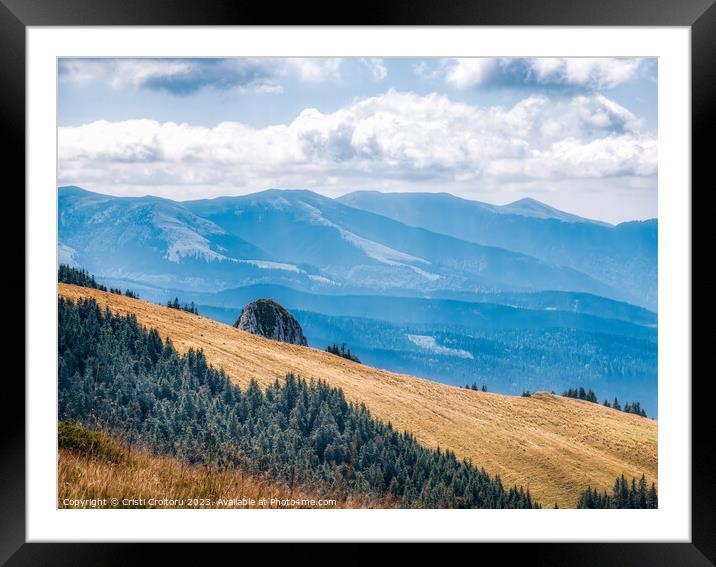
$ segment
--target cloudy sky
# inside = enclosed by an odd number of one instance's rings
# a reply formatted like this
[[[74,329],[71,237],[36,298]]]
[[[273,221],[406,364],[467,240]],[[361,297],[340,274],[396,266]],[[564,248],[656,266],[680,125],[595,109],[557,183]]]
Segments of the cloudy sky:
[[[577,214],[612,222],[657,217],[657,62],[651,59],[486,59],[360,59],[232,59],[62,59],[59,63],[59,185],[71,184],[113,195],[157,195],[181,200],[250,193],[269,188],[306,188],[332,197],[360,189],[387,191],[445,191],[467,198],[502,204],[528,196]]]

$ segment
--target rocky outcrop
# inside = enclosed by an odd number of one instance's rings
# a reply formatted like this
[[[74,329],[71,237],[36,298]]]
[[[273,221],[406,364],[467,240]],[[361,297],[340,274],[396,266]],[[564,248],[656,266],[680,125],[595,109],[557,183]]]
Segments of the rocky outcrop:
[[[287,343],[307,346],[307,341],[299,323],[293,315],[281,305],[271,299],[263,298],[254,301],[246,305],[242,311],[234,326],[242,330],[271,339]]]

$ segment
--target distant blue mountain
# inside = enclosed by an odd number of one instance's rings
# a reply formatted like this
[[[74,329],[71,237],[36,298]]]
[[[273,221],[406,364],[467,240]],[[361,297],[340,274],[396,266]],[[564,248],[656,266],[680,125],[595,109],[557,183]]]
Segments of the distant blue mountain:
[[[345,295],[335,296],[312,294],[278,285],[254,285],[211,294],[194,293],[185,297],[203,306],[226,308],[237,313],[244,305],[261,297],[271,297],[289,309],[308,311],[334,316],[363,317],[388,321],[392,323],[429,324],[450,324],[482,329],[499,328],[574,328],[635,336],[656,336],[657,314],[641,308],[592,295],[569,292],[555,292],[488,294],[480,296],[480,301],[467,302],[448,299]],[[174,296],[174,291],[156,298],[162,302]]]
[[[373,310],[367,310],[364,316],[336,316],[291,307],[291,311],[299,321],[310,345],[322,349],[332,343],[345,343],[366,364],[454,385],[487,384],[490,391],[518,396],[525,390],[555,391],[560,394],[567,389],[580,386],[593,389],[604,399],[613,400],[616,395],[621,401],[639,401],[651,417],[657,417],[657,330],[583,315],[543,317],[533,311],[492,305],[477,305],[456,321],[445,321],[459,310],[441,312],[439,304],[433,306],[434,321],[425,316],[431,312],[426,304],[419,313],[404,318],[396,307],[376,320]],[[199,313],[229,324],[234,323],[239,309],[201,305]],[[257,293],[246,297],[260,297],[265,290],[253,289]],[[351,312],[357,307],[355,303],[344,309]]]
[[[602,396],[639,401],[652,416],[656,413],[657,314],[643,307],[656,304],[656,221],[611,226],[565,213],[529,199],[501,207],[459,199],[448,195],[388,195],[361,193],[335,200],[307,191],[266,191],[246,196],[182,202],[154,197],[121,198],[93,193],[74,186],[58,189],[58,250],[60,261],[80,265],[108,285],[136,290],[142,298],[163,303],[174,297],[198,303],[200,314],[233,324],[243,306],[259,297],[271,297],[296,314],[311,345],[322,349],[329,343],[346,343],[365,363],[453,384],[485,381],[493,391],[519,394],[523,391],[591,387]]]
[[[622,300],[623,292],[569,267],[560,266],[498,247],[480,245],[405,224],[380,215],[353,208],[309,191],[266,191],[252,195],[180,203],[155,197],[123,198],[99,195],[71,187],[59,189],[59,238],[61,253],[99,276],[130,279],[161,286],[197,290],[212,290],[262,283],[274,283],[314,292],[339,289],[344,293],[432,294],[438,292],[482,293],[487,292],[557,290],[586,292]]]
[[[640,402],[652,416],[656,416],[657,350],[656,314],[645,309],[591,295],[566,292],[515,293],[482,296],[492,302],[467,302],[437,299],[375,296],[327,296],[310,294],[280,286],[257,285],[211,294],[194,294],[186,297],[200,304],[200,313],[226,323],[234,322],[242,306],[260,297],[272,297],[289,309],[299,320],[311,346],[322,348],[334,343],[346,343],[366,364],[457,385],[488,383],[491,391],[518,395],[525,389],[561,392],[578,384],[595,390],[602,396]]]
[[[532,199],[523,199],[503,207],[460,198],[444,193],[383,193],[372,191],[360,191],[340,197],[338,201],[349,206],[380,214],[411,226],[420,227],[467,241],[523,253],[554,265],[569,267],[594,278],[606,285],[620,291],[619,298],[652,309],[657,310],[658,223],[656,219],[624,223],[614,226],[568,214]]]
[[[100,277],[129,280],[142,284],[183,289],[220,289],[244,283],[281,282],[287,285],[312,286],[309,276],[294,265],[275,262],[270,253],[193,213],[181,203],[156,197],[122,198],[97,194],[75,187],[60,187],[58,193],[58,230],[60,260],[80,265]]]
[[[492,210],[499,214],[515,215],[535,218],[548,219],[556,219],[564,222],[575,223],[584,223],[595,224],[606,227],[613,226],[607,223],[577,216],[557,209],[532,198],[524,198],[505,205],[492,206]],[[471,201],[484,206],[488,204]]]
[[[487,383],[489,391],[519,396],[524,390],[554,391],[559,394],[578,385],[592,389],[600,396],[599,401],[617,396],[622,404],[626,401],[639,401],[651,417],[657,417],[657,336],[630,337],[567,327],[534,329],[526,328],[470,329],[438,324],[389,324],[371,319],[351,317],[334,317],[303,311],[293,311],[309,340],[309,344],[318,348],[337,342],[345,342],[365,364],[456,385]]]

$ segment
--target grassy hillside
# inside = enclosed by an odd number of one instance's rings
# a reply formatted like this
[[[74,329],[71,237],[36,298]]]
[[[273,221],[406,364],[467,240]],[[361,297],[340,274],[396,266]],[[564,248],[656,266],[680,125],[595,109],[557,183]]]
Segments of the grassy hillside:
[[[219,472],[200,466],[191,466],[176,459],[156,456],[144,450],[133,449],[130,453],[121,443],[100,433],[90,433],[80,427],[74,427],[80,435],[93,438],[104,450],[98,451],[63,442],[61,431],[58,466],[58,508],[94,507],[113,508],[197,508],[205,507],[222,508],[382,508],[393,507],[389,499],[350,496],[346,499],[339,495],[323,494],[318,495],[296,487],[292,489],[285,485],[233,470]],[[77,501],[106,501],[97,505],[87,504],[76,506]],[[112,505],[112,499],[117,499],[118,505]],[[300,506],[296,505],[297,500],[303,501]]]
[[[643,472],[650,483],[657,480],[657,425],[655,421],[605,408],[597,404],[540,393],[524,398],[472,391],[364,366],[319,350],[267,340],[206,318],[142,301],[92,289],[60,283],[59,294],[71,300],[89,296],[119,314],[133,313],[143,325],[157,329],[163,337],[170,337],[178,350],[183,353],[191,347],[203,349],[209,362],[224,369],[234,382],[246,387],[253,376],[262,386],[289,372],[325,380],[331,385],[342,389],[350,401],[365,402],[377,418],[391,422],[399,430],[411,431],[420,442],[432,447],[450,448],[460,457],[467,457],[490,473],[499,474],[507,484],[525,485],[546,506],[574,507],[581,491],[588,485],[603,490],[611,489],[615,476],[640,477]]]

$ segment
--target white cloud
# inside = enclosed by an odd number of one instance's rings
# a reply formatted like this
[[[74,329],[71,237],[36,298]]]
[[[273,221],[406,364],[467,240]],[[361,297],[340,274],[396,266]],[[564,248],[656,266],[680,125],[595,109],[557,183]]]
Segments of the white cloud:
[[[414,74],[424,79],[433,79],[437,77],[442,67],[438,65],[432,65],[425,61],[421,61],[412,65]]]
[[[528,60],[531,71],[539,83],[562,83],[574,86],[584,86],[597,89],[612,88],[628,81],[635,77],[642,64],[642,60],[637,58],[537,58]]]
[[[567,99],[530,96],[511,107],[479,107],[453,101],[441,94],[420,95],[389,90],[385,94],[357,101],[327,115],[315,109],[304,109],[291,123],[255,128],[236,122],[226,122],[210,127],[149,120],[101,121],[74,127],[61,127],[58,132],[60,181],[118,194],[155,193],[179,199],[254,191],[271,187],[303,187],[334,194],[365,187],[377,189],[435,187],[492,187],[506,183],[556,182],[566,179],[603,179],[609,176],[654,176],[657,171],[657,135],[642,131],[640,121],[628,110],[603,95],[582,95]]]
[[[657,171],[657,144],[655,138],[634,134],[613,135],[587,142],[573,138],[569,138],[555,142],[545,149],[532,149],[527,157],[521,159],[505,158],[497,159],[490,163],[487,173],[493,177],[508,176],[520,176],[535,179],[570,178],[599,178],[621,175],[635,175],[640,176],[655,175]]]
[[[91,59],[61,59],[60,64],[60,80],[64,82],[76,83],[105,82],[113,88],[140,88],[155,79],[164,79],[190,76],[198,72],[201,66],[198,60],[152,59],[125,59],[121,58],[103,59]]]
[[[386,66],[381,58],[364,58],[360,60],[369,70],[374,81],[379,82],[383,81],[387,76],[388,72]]]
[[[266,68],[267,72],[273,71],[280,76],[294,76],[306,82],[322,82],[340,78],[340,68],[343,60],[339,58],[283,58],[281,59],[275,59],[253,60],[254,64],[260,64]]]
[[[340,58],[282,58],[186,59],[120,58],[88,59],[60,59],[60,81],[75,83],[102,82],[116,89],[126,88],[137,89],[146,88],[165,91],[175,94],[187,94],[208,86],[221,89],[234,88],[245,91],[264,92],[281,92],[280,80],[292,78],[303,82],[318,83],[339,79],[342,62]]]
[[[471,88],[493,84],[530,85],[537,84],[563,86],[588,89],[609,89],[629,81],[636,77],[643,67],[643,59],[637,58],[604,58],[457,58],[441,62],[431,68],[425,62],[415,68],[415,73],[424,78],[442,77],[448,85],[461,89]]]
[[[256,79],[244,85],[237,86],[236,89],[239,93],[250,93],[273,94],[279,94],[283,93],[285,89],[282,85],[270,80]]]
[[[494,74],[498,67],[498,60],[490,58],[458,58],[446,67],[445,72],[446,82],[458,88],[467,88],[482,85]]]

